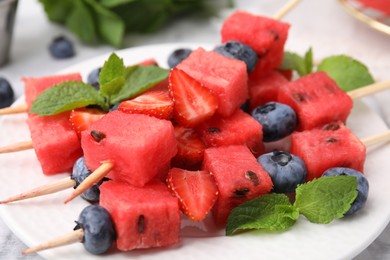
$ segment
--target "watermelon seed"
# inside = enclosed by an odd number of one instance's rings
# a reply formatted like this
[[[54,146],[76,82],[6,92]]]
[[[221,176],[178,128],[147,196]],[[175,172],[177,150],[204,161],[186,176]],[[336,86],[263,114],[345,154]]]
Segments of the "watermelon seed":
[[[246,196],[246,194],[251,190],[248,188],[241,188],[243,189],[238,189],[234,191],[234,196],[232,197],[241,198]]]
[[[259,180],[258,177],[255,172],[249,170],[245,172],[245,178],[249,180],[256,186],[260,185],[259,184]]]
[[[138,224],[137,222],[138,229],[138,233],[142,234],[143,232],[144,234],[145,223],[145,219],[144,215],[140,215],[138,219]]]
[[[298,93],[294,93],[294,97],[297,101],[302,102],[304,101],[304,97],[300,94]]]
[[[323,127],[323,130],[330,130],[334,131],[340,129],[340,125],[339,125],[335,123],[331,123],[326,125]]]
[[[101,131],[92,130],[90,134],[96,142],[100,142],[102,140],[106,137],[104,133],[100,132]]]
[[[222,131],[218,128],[211,127],[207,130],[211,133],[219,133]]]
[[[269,33],[274,36],[274,41],[278,41],[279,39],[279,34],[274,30],[269,30]]]
[[[324,142],[330,143],[334,143],[338,141],[337,139],[332,137],[332,138],[325,139],[327,140]]]
[[[275,150],[273,152],[273,156],[271,158],[274,162],[278,163],[280,166],[284,166],[288,164],[292,159],[292,158],[291,154],[286,152]]]

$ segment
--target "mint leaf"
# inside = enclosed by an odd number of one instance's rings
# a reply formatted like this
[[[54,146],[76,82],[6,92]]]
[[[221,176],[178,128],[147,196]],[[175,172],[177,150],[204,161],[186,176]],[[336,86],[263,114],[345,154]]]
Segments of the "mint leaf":
[[[100,0],[100,3],[105,6],[108,7],[114,7],[120,5],[126,4],[137,1],[138,0]]]
[[[100,93],[105,96],[110,100],[112,96],[119,92],[123,85],[125,80],[125,74],[126,68],[124,64],[123,59],[119,58],[114,52],[104,64],[101,70],[99,75]]]
[[[30,112],[41,116],[54,115],[63,112],[71,110],[76,108],[83,107],[90,105],[97,105],[101,107],[105,110],[108,110],[108,107],[103,96],[100,95],[93,86],[81,82],[75,81],[69,81],[57,84],[52,87],[45,90],[37,97],[32,106]]]
[[[89,44],[95,43],[97,40],[96,27],[91,10],[85,5],[84,1],[80,0],[78,1],[73,1],[74,7],[73,5],[72,11],[68,14],[66,22],[67,27],[79,37],[83,41]]]
[[[226,235],[230,235],[239,230],[251,229],[280,230],[284,230],[290,227],[295,223],[299,216],[298,210],[292,206],[287,196],[283,194],[267,194],[246,202],[233,209],[227,220]]]
[[[43,3],[44,9],[48,17],[51,21],[60,23],[64,23],[69,15],[70,11],[72,10],[73,4],[73,0],[51,1],[53,0],[39,0],[39,1],[42,5]]]
[[[297,73],[301,76],[307,75],[308,74],[312,72],[313,68],[313,58],[312,49],[310,48],[305,54],[303,57],[296,53],[290,52],[285,52],[283,58],[283,62],[281,68],[281,69],[286,70],[292,70],[297,71]]]
[[[133,66],[126,69],[124,85],[122,87],[116,95],[112,95],[110,103],[114,104],[126,99],[133,97],[145,91],[151,87],[162,81],[168,77],[169,72],[170,71],[156,66]]]
[[[340,218],[347,212],[357,195],[357,179],[353,176],[324,176],[322,177],[298,186],[296,190],[296,200],[293,206],[311,222],[325,224],[329,223],[335,219]]]
[[[318,67],[318,71],[323,71],[327,72],[330,77],[334,79],[339,86],[341,88],[345,91],[348,91],[364,86],[374,83],[374,80],[367,67],[359,61],[345,55],[337,55],[326,58],[322,60]]]
[[[85,0],[90,6],[94,11],[96,17],[95,22],[98,34],[102,40],[116,47],[120,47],[124,34],[125,30],[125,26],[124,22],[121,17],[116,14],[115,13],[96,2],[96,0]]]

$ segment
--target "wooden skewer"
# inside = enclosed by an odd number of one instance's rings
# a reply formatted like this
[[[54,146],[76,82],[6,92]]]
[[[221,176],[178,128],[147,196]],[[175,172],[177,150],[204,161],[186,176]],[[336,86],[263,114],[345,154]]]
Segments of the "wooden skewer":
[[[379,82],[363,87],[347,92],[348,95],[353,99],[355,99],[370,95],[381,91],[389,88],[390,86],[390,80],[385,81]]]
[[[296,6],[302,0],[291,0],[286,4],[275,14],[274,14],[273,18],[276,20],[280,20]]]
[[[8,153],[21,151],[31,149],[33,148],[32,140],[27,140],[29,141],[25,141],[0,147],[0,154],[4,153]]]
[[[84,233],[83,229],[79,229],[58,237],[36,246],[27,249],[23,251],[22,250],[22,254],[29,254],[44,250],[61,246],[83,241],[84,237]]]
[[[366,138],[362,139],[361,140],[366,147],[381,143],[385,142],[390,140],[390,130],[383,132]]]
[[[19,105],[8,107],[7,107],[0,109],[0,115],[16,114],[21,113],[26,113],[28,108],[26,103],[24,103]]]
[[[86,178],[81,182],[77,188],[73,190],[72,194],[63,202],[67,203],[83,193],[101,180],[107,175],[109,171],[113,168],[114,164],[112,161],[104,161],[99,167]]]
[[[45,195],[54,193],[63,190],[73,187],[76,185],[76,181],[70,178],[71,177],[66,177],[66,178],[59,180],[55,182],[51,183],[38,187],[26,192],[16,195],[0,201],[0,204],[3,204],[12,202],[26,199]]]

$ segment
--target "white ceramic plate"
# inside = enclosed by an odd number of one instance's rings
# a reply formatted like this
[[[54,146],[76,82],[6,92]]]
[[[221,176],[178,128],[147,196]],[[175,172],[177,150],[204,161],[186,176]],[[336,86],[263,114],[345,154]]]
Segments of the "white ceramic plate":
[[[312,224],[303,217],[290,229],[284,232],[251,232],[226,238],[221,232],[205,232],[195,228],[187,227],[183,229],[183,238],[178,246],[163,249],[141,250],[126,253],[112,252],[106,259],[121,259],[125,257],[135,257],[143,259],[207,259],[331,259],[351,259],[369,245],[387,225],[390,215],[390,190],[388,186],[390,179],[388,172],[388,160],[390,153],[390,146],[382,145],[369,148],[365,169],[370,185],[370,194],[365,209],[355,216],[335,221],[328,225]],[[56,194],[7,205],[0,205],[0,215],[15,234],[28,246],[32,246],[72,230],[79,213],[88,204],[79,197],[65,206],[62,201],[71,193],[70,189]],[[65,174],[48,177],[42,174],[35,153],[31,150],[10,154],[0,155],[1,175],[0,198],[4,198],[43,184],[65,177]],[[359,137],[366,137],[387,129],[379,116],[361,102],[356,102],[347,124]],[[166,66],[167,56],[175,49],[182,47],[196,48],[198,44],[186,44],[172,44],[154,45],[117,51],[117,55],[124,58],[126,64],[133,64],[149,58],[156,58],[160,65]],[[7,144],[29,139],[29,133],[25,120],[27,115],[3,116],[0,129],[0,145]],[[45,251],[40,253],[45,259],[93,259],[98,258],[86,252],[81,243]],[[78,64],[61,72],[81,72],[84,77],[93,69],[102,65],[109,54]],[[207,221],[198,226],[206,231],[210,225]],[[190,221],[184,221],[184,225],[188,225]]]

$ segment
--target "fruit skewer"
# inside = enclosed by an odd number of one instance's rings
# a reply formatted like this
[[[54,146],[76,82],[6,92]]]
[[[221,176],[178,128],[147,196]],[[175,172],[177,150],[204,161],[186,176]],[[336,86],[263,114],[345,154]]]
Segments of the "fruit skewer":
[[[378,82],[364,87],[347,92],[347,96],[348,94],[352,99],[356,99],[371,95],[387,89],[390,88],[390,80],[385,80],[387,81]],[[8,153],[21,151],[31,149],[33,148],[33,141],[31,140],[27,140],[21,142],[8,145],[0,147],[0,154],[4,153]]]
[[[37,187],[26,192],[24,192],[14,196],[12,196],[3,200],[0,200],[0,204],[4,204],[8,203],[27,199],[55,193],[69,188],[76,187],[81,184],[86,177],[92,173],[88,170],[85,164],[83,157],[80,157],[74,165],[73,170],[71,176],[64,178],[48,184]],[[81,197],[90,202],[95,202],[99,201],[100,194],[99,190],[100,182],[97,186],[96,184],[89,189],[88,188],[86,193],[81,194]],[[107,168],[104,169],[106,172]],[[107,165],[104,166],[107,167]]]

